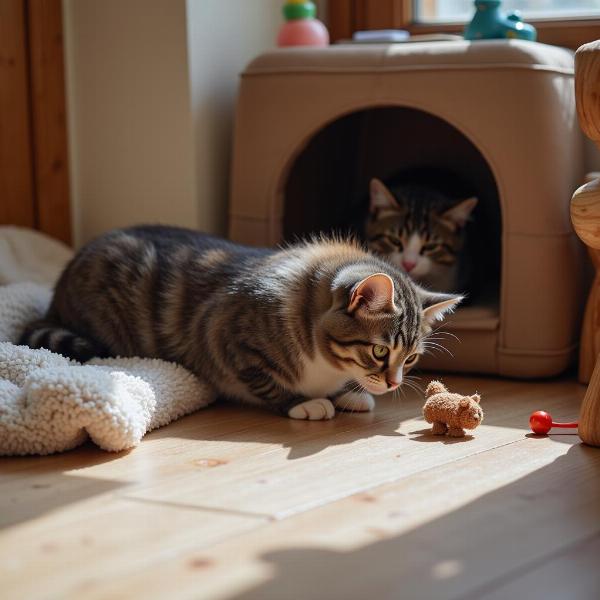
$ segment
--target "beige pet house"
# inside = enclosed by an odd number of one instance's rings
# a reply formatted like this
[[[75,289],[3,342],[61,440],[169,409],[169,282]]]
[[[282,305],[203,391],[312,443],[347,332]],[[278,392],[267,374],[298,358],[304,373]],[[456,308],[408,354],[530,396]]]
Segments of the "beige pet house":
[[[402,168],[426,166],[448,169],[469,181],[480,199],[477,216],[478,247],[485,281],[469,305],[458,311],[446,326],[462,341],[446,344],[455,356],[430,357],[425,366],[442,370],[489,373],[520,377],[550,376],[565,370],[575,356],[585,284],[585,259],[569,220],[569,199],[583,177],[582,141],[575,114],[572,52],[536,43],[512,41],[467,42],[459,41],[367,46],[340,45],[324,49],[288,49],[271,52],[254,60],[242,75],[236,123],[230,214],[230,237],[237,242],[268,246],[307,232],[346,227],[360,204],[365,202],[370,177],[387,177]]]

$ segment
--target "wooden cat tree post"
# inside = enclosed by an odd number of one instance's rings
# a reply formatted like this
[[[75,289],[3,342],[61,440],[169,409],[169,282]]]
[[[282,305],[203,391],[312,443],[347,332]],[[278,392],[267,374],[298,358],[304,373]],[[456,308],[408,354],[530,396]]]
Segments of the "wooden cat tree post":
[[[580,365],[579,380],[590,382],[582,404],[579,422],[579,435],[585,443],[595,446],[600,446],[600,179],[596,179],[578,189],[572,197],[571,206],[571,217],[575,231],[588,248],[596,271],[587,304],[581,338]],[[577,50],[575,58],[575,85],[577,108],[580,125],[585,134],[600,147],[600,40],[582,46]]]

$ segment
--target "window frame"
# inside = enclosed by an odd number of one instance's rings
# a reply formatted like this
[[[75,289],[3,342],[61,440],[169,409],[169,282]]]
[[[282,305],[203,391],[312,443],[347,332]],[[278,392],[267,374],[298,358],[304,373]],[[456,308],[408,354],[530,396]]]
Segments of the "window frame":
[[[413,0],[329,0],[328,5],[329,24],[332,41],[351,38],[353,32],[358,30],[381,29],[406,29],[413,35],[437,33],[462,33],[466,24],[462,22],[421,23],[415,20]],[[584,18],[577,17],[573,18],[539,19],[526,20],[538,29],[538,42],[576,49],[583,44],[600,38],[600,18],[596,17]]]

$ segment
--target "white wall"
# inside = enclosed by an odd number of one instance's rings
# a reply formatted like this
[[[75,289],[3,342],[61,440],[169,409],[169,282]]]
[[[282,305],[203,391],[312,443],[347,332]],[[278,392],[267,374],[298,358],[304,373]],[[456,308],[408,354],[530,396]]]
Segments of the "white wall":
[[[283,0],[64,0],[65,35],[74,233],[77,246],[111,227],[143,222],[158,222],[185,225],[219,233],[226,231],[230,149],[234,107],[239,73],[254,56],[273,47],[280,23]]]
[[[274,41],[281,21],[281,0],[187,0],[188,28],[188,51],[194,132],[195,136],[195,163],[200,227],[211,232],[222,234],[226,232],[230,153],[235,101],[238,87],[238,75],[253,57],[275,46]]]
[[[98,233],[113,227],[139,222],[161,222],[192,225],[198,223],[198,208],[195,195],[194,152],[187,56],[185,0],[66,0],[64,4],[72,191],[75,242],[79,245]]]

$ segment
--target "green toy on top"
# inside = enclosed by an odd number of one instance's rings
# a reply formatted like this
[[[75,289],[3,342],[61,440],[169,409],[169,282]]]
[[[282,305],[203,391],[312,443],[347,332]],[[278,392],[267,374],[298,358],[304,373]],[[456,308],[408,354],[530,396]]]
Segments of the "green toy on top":
[[[504,13],[500,10],[501,0],[475,0],[476,13],[471,21],[467,26],[464,33],[464,38],[468,40],[496,39],[500,38],[519,39],[531,41],[535,41],[537,36],[536,29],[531,25],[523,22],[519,12],[515,11],[511,13]]]

